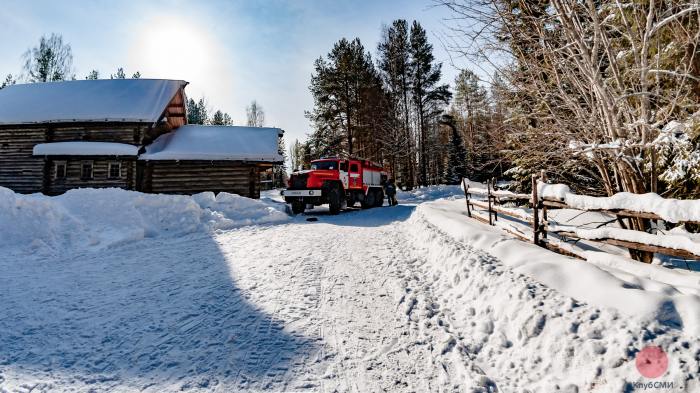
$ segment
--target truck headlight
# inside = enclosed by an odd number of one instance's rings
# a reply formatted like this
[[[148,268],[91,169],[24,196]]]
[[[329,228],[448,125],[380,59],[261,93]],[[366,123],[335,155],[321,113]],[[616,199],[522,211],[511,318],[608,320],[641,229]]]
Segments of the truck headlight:
[[[310,192],[309,190],[309,195],[314,195],[314,191],[312,189]]]

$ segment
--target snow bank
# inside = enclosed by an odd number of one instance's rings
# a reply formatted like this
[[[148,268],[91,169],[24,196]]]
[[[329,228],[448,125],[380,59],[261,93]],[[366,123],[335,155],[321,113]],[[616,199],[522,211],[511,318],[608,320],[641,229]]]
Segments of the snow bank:
[[[456,339],[459,352],[464,353],[490,377],[494,379],[499,391],[635,392],[633,385],[639,381],[646,382],[635,367],[635,355],[647,345],[660,345],[669,355],[669,369],[660,380],[671,381],[683,391],[698,391],[700,384],[697,379],[700,327],[700,274],[674,272],[660,267],[609,258],[607,254],[597,252],[598,261],[589,263],[574,260],[505,236],[492,228],[467,218],[463,202],[443,200],[419,205],[407,225],[415,245],[425,249],[429,259],[422,267],[422,275],[437,298],[432,302],[439,305],[442,319]]]
[[[245,225],[278,222],[289,219],[283,205],[251,199],[231,194],[206,192],[192,196],[147,194],[119,189],[75,189],[54,198],[39,194],[25,195],[17,194],[6,188],[0,188],[0,249],[32,250],[53,252],[70,251],[85,248],[102,248],[138,239],[192,233],[198,231],[232,228]]]
[[[418,188],[408,191],[399,190],[397,193],[397,199],[401,202],[406,202],[413,203],[439,199],[444,198],[464,198],[464,195],[460,185],[438,185],[426,187]]]
[[[565,295],[596,306],[611,308],[628,315],[633,315],[647,321],[655,321],[672,326],[679,326],[687,333],[700,338],[700,297],[687,288],[682,290],[669,283],[648,281],[646,285],[635,276],[602,268],[602,264],[583,263],[507,236],[492,228],[467,218],[464,203],[443,200],[418,206],[417,211],[425,220],[454,238],[464,242],[497,258],[514,271],[531,277],[537,281]],[[692,287],[700,291],[700,274],[693,272],[683,272],[693,278],[684,284],[696,283]]]
[[[640,212],[653,213],[667,221],[675,223],[685,221],[700,221],[700,200],[688,200],[666,199],[654,193],[636,194],[625,192],[618,193],[610,197],[596,197],[573,194],[568,186],[561,184],[549,184],[538,182],[538,197],[560,199],[573,208],[584,210],[610,210],[623,209]]]

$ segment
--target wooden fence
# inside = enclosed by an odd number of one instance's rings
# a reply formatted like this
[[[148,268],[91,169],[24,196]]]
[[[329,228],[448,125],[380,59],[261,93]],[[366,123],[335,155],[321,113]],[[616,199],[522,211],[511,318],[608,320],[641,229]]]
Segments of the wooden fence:
[[[624,209],[582,209],[569,206],[564,202],[556,199],[538,196],[537,181],[547,182],[544,173],[540,177],[532,175],[532,194],[520,194],[495,189],[495,179],[487,180],[486,189],[478,188],[470,188],[467,179],[463,179],[462,184],[466,199],[467,211],[468,216],[486,224],[495,225],[499,214],[513,218],[528,224],[533,232],[527,233],[501,226],[503,230],[521,240],[531,242],[540,246],[565,255],[580,259],[585,259],[582,255],[564,248],[548,237],[548,233],[555,234],[564,240],[571,239],[602,243],[626,248],[632,250],[651,252],[687,259],[700,260],[700,254],[685,250],[613,238],[605,238],[587,239],[579,237],[577,233],[569,230],[563,230],[550,224],[548,220],[548,209],[571,209],[584,211],[605,213],[618,218],[639,218],[655,220],[663,220],[657,214],[646,212],[640,212]],[[504,207],[504,203],[530,207],[532,214],[520,209]],[[474,213],[476,207],[483,209],[488,215],[488,219]],[[482,196],[486,200],[478,200],[473,198],[473,194]],[[641,232],[624,229],[632,234]],[[700,224],[694,221],[684,221],[688,223]]]

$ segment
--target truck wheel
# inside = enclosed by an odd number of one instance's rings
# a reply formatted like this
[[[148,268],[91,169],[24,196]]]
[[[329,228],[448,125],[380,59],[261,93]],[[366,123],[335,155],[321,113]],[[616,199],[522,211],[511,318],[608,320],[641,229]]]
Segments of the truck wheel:
[[[368,190],[368,192],[362,202],[362,208],[367,209],[375,206],[376,200],[376,196],[374,191],[372,190]]]
[[[296,199],[292,201],[292,212],[295,214],[299,214],[304,212],[305,208],[305,204],[299,199]]]
[[[355,194],[354,192],[349,192],[347,200],[347,206],[350,207],[354,207],[356,203],[356,199]]]
[[[383,190],[379,190],[376,192],[375,201],[375,207],[379,207],[383,206],[384,199],[384,195]]]
[[[334,187],[329,190],[328,194],[329,206],[330,214],[336,215],[340,212],[341,208],[341,197],[340,192],[337,187]]]

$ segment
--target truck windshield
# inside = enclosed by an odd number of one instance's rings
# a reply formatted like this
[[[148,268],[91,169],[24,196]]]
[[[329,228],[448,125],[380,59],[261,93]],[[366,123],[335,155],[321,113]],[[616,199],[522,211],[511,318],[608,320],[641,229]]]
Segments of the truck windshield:
[[[337,170],[338,168],[338,162],[336,161],[318,161],[316,162],[312,162],[311,165],[311,169],[314,170]]]

